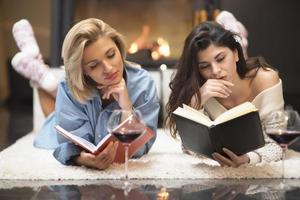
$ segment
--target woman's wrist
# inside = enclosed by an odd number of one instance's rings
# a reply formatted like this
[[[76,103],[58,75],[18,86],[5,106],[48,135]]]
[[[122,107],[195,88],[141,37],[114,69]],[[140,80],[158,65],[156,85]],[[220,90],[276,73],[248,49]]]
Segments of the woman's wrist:
[[[248,151],[247,155],[249,159],[249,162],[247,163],[251,164],[255,164],[261,162],[261,158],[259,154],[253,151],[249,152]]]
[[[83,155],[84,151],[81,151],[80,155],[76,156],[73,158],[75,163],[80,166],[87,166],[87,163]]]
[[[120,106],[121,108],[125,110],[132,110],[132,106],[133,108],[131,101],[129,97],[128,96],[127,100],[123,101],[122,105],[121,103]]]
[[[244,154],[246,155],[246,156],[245,160],[246,158],[245,163],[250,163],[250,158],[248,154]]]
[[[81,166],[82,164],[80,160],[80,155],[76,155],[78,156],[74,156],[72,159],[76,165],[77,165]]]
[[[131,103],[127,103],[129,104],[125,105],[122,107],[121,108],[125,110],[132,110],[132,104]]]

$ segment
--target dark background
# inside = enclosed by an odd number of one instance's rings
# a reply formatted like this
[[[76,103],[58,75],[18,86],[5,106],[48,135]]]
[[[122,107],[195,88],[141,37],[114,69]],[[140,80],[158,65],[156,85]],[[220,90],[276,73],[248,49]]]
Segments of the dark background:
[[[248,50],[249,56],[263,56],[269,64],[278,69],[280,77],[282,78],[285,103],[293,106],[296,110],[300,111],[300,66],[298,66],[300,62],[300,53],[298,49],[300,42],[300,14],[299,10],[300,6],[300,1],[294,0],[243,0],[221,0],[220,5],[222,9],[227,10],[233,13],[239,21],[243,22],[249,33],[249,45]]]
[[[300,111],[300,69],[298,66],[300,59],[299,51],[297,49],[300,42],[300,13],[298,10],[300,7],[300,1],[294,0],[231,0],[207,1],[203,0],[203,2],[214,4],[222,10],[227,10],[233,13],[237,19],[243,23],[247,29],[249,34],[248,40],[249,42],[248,52],[249,56],[263,56],[269,64],[278,69],[280,77],[282,78],[285,103],[293,106],[298,111]],[[17,102],[21,101],[32,102],[32,91],[27,81],[13,71],[10,66],[10,76],[11,96],[10,101]],[[55,27],[55,20],[59,23],[56,13],[63,13],[60,17],[68,19],[67,21],[72,22],[72,12],[65,12],[60,9],[59,12],[53,8],[52,15],[57,17],[52,17],[52,32],[57,33],[52,35],[51,42],[52,49],[59,44],[64,37],[65,28],[60,26],[53,31],[53,27]],[[62,2],[66,2],[65,9],[74,9],[76,4],[69,5],[71,1],[60,1],[54,0],[53,7]],[[55,55],[51,53],[51,61],[56,60],[53,58],[61,55],[59,54]],[[60,52],[55,50],[51,52]],[[58,38],[56,35],[60,35]],[[175,28],[171,26],[170,28]]]

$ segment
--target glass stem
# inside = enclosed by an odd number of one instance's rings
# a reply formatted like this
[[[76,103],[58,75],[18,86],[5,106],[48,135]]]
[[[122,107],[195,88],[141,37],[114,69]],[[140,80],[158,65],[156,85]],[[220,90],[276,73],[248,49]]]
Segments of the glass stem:
[[[125,181],[128,181],[128,155],[129,145],[127,144],[124,145],[125,149]]]
[[[127,197],[131,189],[131,186],[129,182],[128,169],[128,159],[129,161],[128,154],[130,144],[126,143],[124,144],[125,152],[125,178],[124,185],[123,190],[124,188],[124,194],[127,200]]]
[[[284,175],[285,171],[285,167],[284,162],[286,154],[287,146],[288,145],[283,145],[282,148],[283,152],[282,153],[282,179],[286,178],[285,177],[285,173]]]

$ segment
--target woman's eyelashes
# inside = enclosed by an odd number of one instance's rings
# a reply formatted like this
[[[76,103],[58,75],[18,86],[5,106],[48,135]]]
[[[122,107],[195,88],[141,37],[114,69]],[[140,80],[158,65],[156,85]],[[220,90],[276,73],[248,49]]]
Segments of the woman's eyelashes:
[[[91,63],[87,66],[91,69],[92,69],[96,68],[99,64],[99,62],[97,61],[95,61]]]
[[[107,58],[111,59],[115,57],[116,53],[114,52],[110,53],[107,55]]]
[[[113,50],[109,51],[107,54],[107,58],[111,59],[114,58],[115,54],[115,51]]]
[[[198,66],[200,70],[205,69],[211,66],[211,64],[207,62],[208,63],[204,62],[202,62],[198,64]],[[221,55],[223,56],[220,56],[215,59],[217,63],[221,63],[225,58],[225,55]]]
[[[221,62],[225,59],[225,55],[223,55],[217,58],[216,59],[216,60],[219,64]]]
[[[101,65],[102,65],[102,62],[98,60],[95,60],[93,61],[89,63],[88,63],[87,67],[91,70],[92,70]],[[116,54],[114,50],[110,51],[106,54],[107,59],[112,59],[114,58]]]
[[[199,69],[201,70],[209,67],[211,65],[207,63],[200,63],[202,64],[198,64]]]

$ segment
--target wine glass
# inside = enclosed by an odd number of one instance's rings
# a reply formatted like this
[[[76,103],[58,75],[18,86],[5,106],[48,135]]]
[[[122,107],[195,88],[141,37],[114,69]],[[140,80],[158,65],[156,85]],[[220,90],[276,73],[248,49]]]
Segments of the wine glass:
[[[137,110],[125,110],[121,109],[119,110],[114,110],[110,116],[108,120],[107,127],[108,132],[112,134],[121,142],[124,147],[125,151],[125,187],[124,189],[125,193],[130,191],[130,187],[128,175],[128,151],[131,144],[131,143],[144,133],[146,130],[146,126],[142,120],[142,116],[140,112]]]
[[[300,119],[299,115],[296,110],[291,109],[287,109],[285,110],[279,110],[271,112],[267,117],[264,122],[264,126],[265,132],[268,136],[280,145],[283,151],[282,160],[282,179],[286,178],[285,177],[284,172],[284,163],[286,152],[288,148],[288,146],[294,142],[300,134]]]

